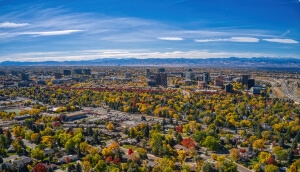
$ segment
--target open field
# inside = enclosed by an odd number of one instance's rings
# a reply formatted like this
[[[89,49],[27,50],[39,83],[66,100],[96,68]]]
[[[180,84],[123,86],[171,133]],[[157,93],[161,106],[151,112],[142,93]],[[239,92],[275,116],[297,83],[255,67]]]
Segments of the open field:
[[[277,98],[287,98],[287,97],[282,90],[282,87],[275,87],[274,90],[274,96]]]

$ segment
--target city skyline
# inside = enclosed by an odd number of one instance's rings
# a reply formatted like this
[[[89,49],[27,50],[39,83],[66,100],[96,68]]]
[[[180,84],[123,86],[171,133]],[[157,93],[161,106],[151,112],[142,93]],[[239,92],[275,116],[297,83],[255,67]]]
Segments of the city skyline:
[[[134,1],[127,2],[115,0],[100,1],[92,0],[87,2],[75,1],[62,3],[58,1],[45,2],[41,1],[12,1],[0,0],[0,51],[0,61],[40,61],[55,60],[59,61],[70,60],[82,60],[102,58],[127,58],[131,57],[140,58],[182,58],[251,57],[287,57],[300,58],[300,2],[296,0],[265,0],[261,1],[257,0],[238,2],[232,0],[226,1],[217,0],[209,2],[202,2],[191,0],[185,0],[169,1],[165,0],[141,1]]]

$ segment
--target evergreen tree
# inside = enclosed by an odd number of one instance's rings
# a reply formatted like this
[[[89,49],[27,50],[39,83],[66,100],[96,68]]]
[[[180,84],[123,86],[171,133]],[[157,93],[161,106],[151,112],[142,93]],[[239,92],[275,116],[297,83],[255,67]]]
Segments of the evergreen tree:
[[[144,130],[144,137],[149,138],[149,125],[147,124]]]
[[[288,155],[287,159],[287,163],[290,164],[291,164],[294,157],[294,155],[293,148],[292,150],[291,148],[287,150],[287,155]]]
[[[77,163],[76,166],[76,172],[82,172],[82,169],[80,163]]]

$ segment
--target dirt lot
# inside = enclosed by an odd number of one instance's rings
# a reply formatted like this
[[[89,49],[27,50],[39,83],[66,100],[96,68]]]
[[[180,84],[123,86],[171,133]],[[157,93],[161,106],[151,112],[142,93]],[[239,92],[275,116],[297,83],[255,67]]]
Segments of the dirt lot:
[[[274,90],[274,96],[277,98],[287,98],[287,97],[282,90],[282,88],[280,87],[275,87]]]

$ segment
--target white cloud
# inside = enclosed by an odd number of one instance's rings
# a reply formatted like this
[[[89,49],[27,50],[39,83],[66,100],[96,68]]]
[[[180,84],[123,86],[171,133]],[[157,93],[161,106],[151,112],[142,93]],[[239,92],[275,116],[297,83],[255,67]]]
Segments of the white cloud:
[[[271,39],[262,39],[265,41],[278,43],[293,44],[300,43],[298,41],[291,39],[285,39],[273,38]]]
[[[0,23],[0,28],[14,28],[21,27],[29,25],[28,23],[18,23],[6,22],[2,22],[4,23]]]
[[[162,40],[173,41],[178,41],[185,40],[183,38],[179,37],[160,37],[156,39]]]
[[[259,42],[259,39],[258,38],[250,37],[230,37],[232,38],[219,39],[221,38],[213,39],[195,39],[195,42],[201,42],[199,43],[210,42]]]
[[[47,36],[60,35],[64,35],[73,33],[77,32],[81,32],[83,30],[62,30],[60,31],[51,31],[35,32],[23,32],[19,34],[22,35],[32,35],[43,36]]]
[[[232,42],[259,42],[259,39],[258,38],[250,37],[231,37]]]

